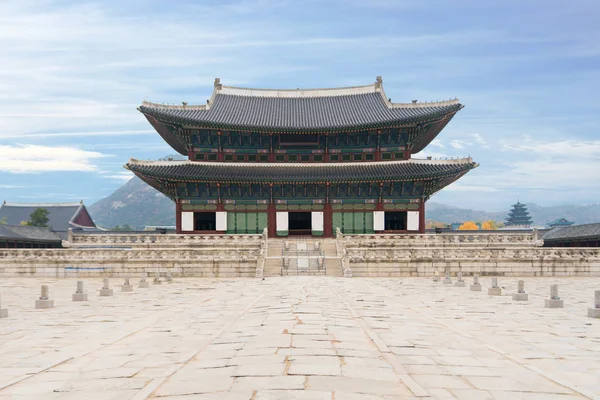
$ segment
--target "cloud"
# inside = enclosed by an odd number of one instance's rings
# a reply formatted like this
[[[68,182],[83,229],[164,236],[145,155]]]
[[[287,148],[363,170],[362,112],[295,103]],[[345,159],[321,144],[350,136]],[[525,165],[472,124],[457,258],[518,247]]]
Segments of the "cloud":
[[[449,145],[455,149],[463,149],[467,146],[471,146],[473,144],[471,143],[466,141],[460,140],[452,140]]]
[[[533,142],[530,136],[524,135],[526,140],[522,143],[505,141],[503,143],[503,150],[523,152],[534,153],[540,156],[547,157],[563,158],[580,157],[596,159],[600,163],[600,141],[582,141],[568,140],[556,142]]]
[[[441,148],[445,148],[446,146],[438,139],[434,139],[430,144],[430,146],[438,147]]]
[[[482,146],[481,147],[485,148],[489,148],[490,147],[487,142],[481,135],[477,133],[473,133],[473,134],[469,135],[474,138],[476,143],[477,143]]]
[[[124,171],[113,174],[111,174],[103,175],[103,178],[112,179],[124,182],[130,181],[129,180],[134,177],[133,173],[129,171]]]
[[[83,150],[71,147],[58,147],[34,145],[18,145],[14,146],[0,145],[0,171],[15,173],[31,173],[65,171],[95,171],[98,167],[93,164],[93,160],[106,157],[104,154],[96,152]]]
[[[96,131],[88,132],[84,131],[76,132],[61,132],[39,133],[10,133],[6,134],[0,133],[0,139],[19,138],[45,138],[68,137],[81,137],[104,136],[118,136],[141,135],[148,135],[152,134],[156,135],[156,130],[116,130],[114,131]]]

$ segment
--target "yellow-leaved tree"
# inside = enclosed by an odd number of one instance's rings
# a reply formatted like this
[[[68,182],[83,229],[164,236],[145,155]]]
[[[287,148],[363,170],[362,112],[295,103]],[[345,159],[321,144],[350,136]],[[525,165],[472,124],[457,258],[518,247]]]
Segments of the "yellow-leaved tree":
[[[498,228],[498,224],[493,220],[487,220],[482,223],[481,228],[483,230],[497,230]]]
[[[464,223],[457,229],[460,230],[479,230],[479,228],[475,222],[471,221],[468,221]]]

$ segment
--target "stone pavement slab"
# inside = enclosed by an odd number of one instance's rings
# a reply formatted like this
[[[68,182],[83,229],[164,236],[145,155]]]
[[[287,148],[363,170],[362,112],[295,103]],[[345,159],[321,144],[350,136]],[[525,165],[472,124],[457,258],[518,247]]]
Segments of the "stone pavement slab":
[[[73,302],[71,297],[77,279],[4,278],[0,283],[3,305],[11,310],[9,316],[0,320],[0,399],[220,399],[419,399],[573,399],[600,398],[600,321],[585,316],[600,285],[600,278],[523,278],[530,298],[520,303],[512,300],[519,278],[501,278],[502,296],[493,296],[431,281],[426,278],[383,278],[279,277],[266,279],[178,279],[173,283],[100,298],[96,293],[103,285],[102,279],[82,279],[90,295],[88,302]],[[34,301],[42,284],[48,285],[56,307],[50,309],[34,309]],[[559,284],[564,309],[548,309],[543,306],[551,284]]]

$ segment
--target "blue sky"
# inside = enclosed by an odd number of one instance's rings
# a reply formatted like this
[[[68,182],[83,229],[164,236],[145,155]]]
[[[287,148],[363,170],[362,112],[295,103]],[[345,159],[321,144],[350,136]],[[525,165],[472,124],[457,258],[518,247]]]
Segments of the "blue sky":
[[[377,75],[382,75],[386,93],[394,102],[427,101],[458,97],[466,106],[420,156],[447,157],[472,156],[481,166],[431,199],[436,202],[487,210],[505,210],[518,199],[545,205],[599,203],[600,184],[600,3],[596,0],[515,0],[493,1],[469,0],[346,0],[134,1],[0,0],[0,201],[84,201],[89,204],[111,193],[131,176],[121,167],[129,158],[154,159],[173,153],[135,108],[144,100],[178,104],[182,101],[203,104],[211,94],[214,77],[220,77],[224,85],[273,88],[310,88],[371,84]]]

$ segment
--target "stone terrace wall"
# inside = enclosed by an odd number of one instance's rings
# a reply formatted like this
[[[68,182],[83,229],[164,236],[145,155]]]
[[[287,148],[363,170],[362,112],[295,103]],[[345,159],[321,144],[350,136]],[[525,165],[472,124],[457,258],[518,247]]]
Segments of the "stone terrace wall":
[[[260,249],[249,250],[229,249],[146,249],[132,250],[108,249],[0,249],[0,276],[33,276],[64,277],[87,276],[142,276],[157,271],[165,272],[169,270],[175,276],[218,277],[254,277]]]
[[[538,239],[536,232],[529,234],[503,232],[490,234],[463,234],[417,235],[338,235],[337,240],[347,266],[354,277],[367,276],[377,277],[398,276],[432,276],[436,270],[443,274],[447,269],[453,275],[460,271],[465,275],[476,273],[483,275],[527,276],[600,276],[600,249],[592,248],[549,248],[539,247],[544,243]]]

